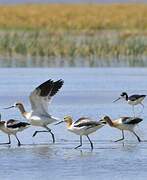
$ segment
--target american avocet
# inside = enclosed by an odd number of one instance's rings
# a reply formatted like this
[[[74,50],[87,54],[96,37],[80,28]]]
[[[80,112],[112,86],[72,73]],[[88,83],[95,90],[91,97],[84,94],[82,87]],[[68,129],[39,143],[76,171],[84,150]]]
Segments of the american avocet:
[[[17,132],[20,132],[29,127],[30,125],[29,123],[23,122],[18,121],[18,120],[11,119],[7,121],[0,121],[0,130],[8,135],[8,137],[9,141],[6,143],[0,143],[1,145],[4,144],[11,144],[11,142],[10,135],[14,135],[18,142],[18,146],[22,145],[21,144],[20,141],[17,136]]]
[[[65,116],[63,121],[57,123],[56,125],[62,123],[62,122],[66,122],[67,126],[67,129],[72,132],[78,135],[80,135],[80,145],[74,148],[76,149],[82,146],[82,137],[83,135],[87,137],[90,143],[91,147],[92,150],[93,148],[93,144],[88,135],[94,132],[105,125],[106,123],[106,122],[102,120],[98,121],[94,121],[88,118],[84,117],[83,117],[79,119],[75,122],[74,123],[71,116]]]
[[[120,95],[121,96],[112,102],[115,102],[122,98],[129,104],[132,105],[133,109],[133,112],[135,116],[134,110],[134,106],[140,104],[144,109],[144,104],[143,106],[142,102],[146,96],[147,95],[140,95],[136,94],[129,96],[128,95],[126,92],[124,92]]]
[[[140,143],[141,140],[137,134],[135,133],[134,129],[135,125],[136,125],[142,121],[143,119],[136,117],[121,117],[115,120],[111,120],[109,116],[105,116],[102,120],[106,121],[111,127],[114,127],[119,129],[122,130],[122,138],[115,141],[116,142],[120,141],[124,139],[124,130],[132,132],[137,138]]]
[[[51,99],[58,91],[62,86],[64,82],[60,78],[60,80],[54,82],[54,81],[50,79],[50,80],[47,81],[38,86],[30,95],[30,101],[32,109],[30,112],[27,112],[24,107],[23,104],[18,102],[14,104],[14,105],[4,109],[7,109],[15,107],[19,109],[23,117],[27,119],[30,124],[34,126],[39,126],[44,128],[47,130],[39,131],[35,131],[33,135],[33,137],[39,132],[48,132],[52,135],[53,143],[55,142],[54,134],[52,133],[51,129],[47,127],[47,125],[52,123],[58,120],[58,119],[52,116],[48,113],[48,106]]]

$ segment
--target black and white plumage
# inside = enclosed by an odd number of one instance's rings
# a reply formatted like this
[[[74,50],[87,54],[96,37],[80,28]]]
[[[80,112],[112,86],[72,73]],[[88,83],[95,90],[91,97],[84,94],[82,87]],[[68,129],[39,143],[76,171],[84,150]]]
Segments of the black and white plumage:
[[[0,130],[8,135],[9,141],[8,143],[0,143],[3,144],[11,144],[11,142],[10,135],[14,135],[18,142],[18,146],[22,145],[21,144],[20,141],[17,136],[17,133],[22,131],[28,128],[30,125],[29,123],[23,122],[18,121],[18,120],[11,119],[7,121],[0,121]]]
[[[147,95],[140,95],[136,94],[129,96],[128,95],[126,92],[124,92],[120,95],[119,99],[118,97],[115,101],[112,102],[115,102],[122,98],[129,104],[132,105],[133,109],[133,112],[135,116],[134,110],[134,106],[140,104],[144,109],[144,104],[143,106],[142,102],[146,96]]]
[[[20,111],[24,118],[25,117],[31,125],[36,126],[42,127],[46,129],[47,130],[39,131],[35,131],[34,135],[33,133],[33,138],[37,133],[42,132],[48,132],[52,135],[53,143],[55,142],[54,134],[52,133],[51,129],[46,126],[58,120],[59,119],[52,116],[48,113],[48,108],[49,104],[51,101],[53,96],[60,90],[63,85],[64,81],[60,79],[61,80],[55,81],[54,81],[50,79],[37,87],[36,87],[34,91],[32,91],[29,97],[32,109],[30,112],[26,112],[25,108],[24,108],[23,104],[18,102],[13,105],[5,109],[13,108],[11,107],[17,107]]]
[[[141,140],[137,134],[135,133],[134,129],[136,125],[142,121],[144,120],[138,117],[121,117],[115,120],[110,120],[112,119],[108,116],[105,116],[102,120],[106,121],[111,127],[114,127],[120,129],[122,132],[122,138],[115,141],[116,142],[120,141],[124,139],[124,130],[132,132],[137,138],[140,143]]]
[[[82,146],[82,136],[86,136],[88,139],[90,143],[91,147],[92,150],[93,148],[93,144],[88,135],[96,131],[100,128],[104,126],[106,123],[106,122],[102,120],[98,121],[95,121],[90,119],[86,117],[83,117],[74,122],[73,121],[71,116],[65,116],[64,119],[64,121],[62,121],[56,124],[56,125],[62,123],[62,122],[66,122],[67,126],[67,129],[72,132],[78,135],[80,135],[80,145],[74,148],[76,149]]]

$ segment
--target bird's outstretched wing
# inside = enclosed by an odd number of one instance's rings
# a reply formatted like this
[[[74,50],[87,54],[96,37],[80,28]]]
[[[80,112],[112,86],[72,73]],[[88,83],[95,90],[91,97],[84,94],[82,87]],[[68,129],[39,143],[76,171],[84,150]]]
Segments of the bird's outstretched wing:
[[[49,80],[43,83],[36,88],[35,89],[30,95],[30,100],[32,108],[32,110],[36,113],[41,114],[43,115],[48,114],[48,108],[49,102],[50,102],[52,97],[57,93],[62,86],[64,82],[63,80],[54,81],[50,79]]]

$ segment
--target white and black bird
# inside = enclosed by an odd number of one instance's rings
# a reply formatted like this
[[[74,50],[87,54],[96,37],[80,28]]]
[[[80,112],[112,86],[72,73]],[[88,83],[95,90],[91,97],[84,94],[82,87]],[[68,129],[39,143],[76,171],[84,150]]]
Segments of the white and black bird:
[[[93,148],[93,144],[88,135],[96,131],[102,127],[106,124],[106,122],[102,120],[98,121],[95,121],[90,119],[86,117],[82,117],[76,121],[74,123],[71,116],[65,116],[63,121],[58,122],[56,125],[64,122],[67,124],[67,128],[69,131],[74,133],[80,136],[80,145],[76,146],[75,149],[76,149],[82,146],[82,136],[86,136],[88,139],[90,143],[91,147],[92,150]]]
[[[18,142],[18,146],[22,145],[21,144],[20,141],[17,136],[17,133],[22,131],[28,128],[29,126],[30,128],[30,124],[25,122],[21,122],[17,120],[11,119],[7,120],[9,121],[5,121],[1,120],[0,123],[0,130],[6,134],[8,135],[8,137],[9,141],[6,143],[0,143],[0,145],[5,144],[11,144],[11,141],[10,136],[13,135],[14,135]]]
[[[43,127],[46,130],[39,131],[35,131],[33,135],[33,138],[37,133],[42,132],[49,132],[52,136],[53,143],[55,142],[55,138],[54,135],[51,130],[47,125],[57,121],[59,119],[52,116],[48,113],[48,109],[49,103],[50,103],[52,98],[59,90],[62,86],[64,82],[63,80],[54,81],[50,79],[49,80],[45,82],[40,85],[32,92],[31,93],[29,97],[32,109],[29,113],[25,109],[23,104],[18,102],[14,104],[14,105],[4,109],[7,109],[15,107],[19,109],[23,117],[27,119],[29,123],[33,126]]]
[[[144,109],[144,106],[142,102],[146,96],[147,95],[140,95],[136,94],[129,96],[128,95],[126,92],[122,92],[122,93],[119,98],[118,98],[114,101],[112,102],[115,102],[119,100],[120,99],[124,99],[128,104],[132,105],[133,109],[133,112],[135,116],[134,110],[134,106],[140,104]]]
[[[132,132],[137,138],[138,141],[141,142],[141,140],[137,134],[135,133],[134,129],[136,125],[142,121],[143,121],[143,119],[136,117],[121,117],[115,120],[112,120],[109,116],[105,116],[105,117],[101,119],[103,120],[109,124],[110,126],[121,130],[122,132],[122,138],[115,141],[116,142],[120,141],[124,139],[124,130]]]

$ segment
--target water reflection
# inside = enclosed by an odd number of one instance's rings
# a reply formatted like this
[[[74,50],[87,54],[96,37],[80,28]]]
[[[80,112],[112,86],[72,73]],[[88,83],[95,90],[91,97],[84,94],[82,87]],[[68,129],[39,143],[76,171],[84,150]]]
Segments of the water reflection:
[[[29,152],[36,156],[44,157],[49,159],[53,156],[54,152],[54,149],[52,148],[48,145],[43,145],[45,146],[35,146],[30,149],[31,152]]]
[[[15,57],[17,58],[11,57],[1,57],[0,60],[0,67],[147,67],[147,64],[146,57],[138,57],[134,58],[134,57],[127,58],[123,57],[115,59],[110,58],[106,59],[102,58],[103,59],[99,59],[95,57],[79,58],[57,58],[51,57],[53,58],[43,57],[32,57],[28,55],[29,56],[23,57]]]

